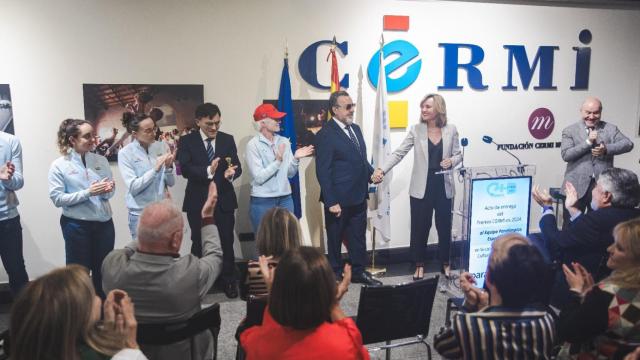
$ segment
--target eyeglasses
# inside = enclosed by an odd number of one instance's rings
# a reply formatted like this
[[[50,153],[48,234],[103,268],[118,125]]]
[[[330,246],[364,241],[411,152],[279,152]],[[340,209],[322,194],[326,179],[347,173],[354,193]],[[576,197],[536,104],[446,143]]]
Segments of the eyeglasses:
[[[204,127],[211,129],[214,128],[218,128],[220,126],[220,122],[205,122],[203,123]]]
[[[155,127],[144,129],[140,129],[140,132],[142,132],[146,134],[151,134],[155,133],[158,128],[156,127],[158,126],[153,126]]]
[[[347,104],[343,106],[339,105],[334,105],[338,108],[344,107],[347,111],[349,111],[354,108],[356,107],[356,103],[350,103],[352,104]]]

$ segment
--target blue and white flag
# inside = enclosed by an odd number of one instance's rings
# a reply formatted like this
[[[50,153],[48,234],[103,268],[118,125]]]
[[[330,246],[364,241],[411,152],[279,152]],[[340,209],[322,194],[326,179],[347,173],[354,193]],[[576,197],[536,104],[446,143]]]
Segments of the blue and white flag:
[[[390,156],[391,152],[390,143],[390,125],[387,100],[386,79],[386,73],[383,61],[382,43],[379,52],[379,64],[378,83],[376,97],[372,151],[372,159],[371,163],[374,169],[382,166]],[[383,181],[378,185],[375,197],[374,209],[370,213],[372,226],[377,229],[386,241],[390,240],[391,233],[390,218],[390,186],[392,178],[392,174],[390,170],[385,176]]]
[[[288,63],[288,58],[285,58],[281,75],[281,79],[279,91],[279,96],[277,106],[278,110],[286,113],[285,117],[282,118],[280,135],[288,138],[291,144],[291,149],[293,154],[297,149],[297,138],[295,128],[293,109],[292,105],[291,88]],[[289,179],[291,187],[294,206],[294,215],[299,219],[302,217],[299,175],[296,172],[295,176]]]

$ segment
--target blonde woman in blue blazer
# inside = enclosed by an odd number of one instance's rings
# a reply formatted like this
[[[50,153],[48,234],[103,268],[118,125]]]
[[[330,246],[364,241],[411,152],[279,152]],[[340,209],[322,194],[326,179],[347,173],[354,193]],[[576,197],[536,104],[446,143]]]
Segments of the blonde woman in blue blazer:
[[[420,103],[421,111],[420,123],[412,126],[403,142],[391,155],[382,168],[376,169],[375,177],[381,177],[399,163],[410,150],[414,148],[414,161],[409,189],[411,214],[410,250],[415,267],[414,280],[421,279],[424,273],[424,261],[426,254],[426,246],[434,212],[438,239],[439,259],[441,263],[441,272],[449,277],[449,255],[452,221],[451,215],[454,192],[453,177],[451,173],[443,174],[436,174],[436,172],[453,168],[462,160],[456,126],[447,123],[446,105],[442,96],[435,94],[427,94]]]

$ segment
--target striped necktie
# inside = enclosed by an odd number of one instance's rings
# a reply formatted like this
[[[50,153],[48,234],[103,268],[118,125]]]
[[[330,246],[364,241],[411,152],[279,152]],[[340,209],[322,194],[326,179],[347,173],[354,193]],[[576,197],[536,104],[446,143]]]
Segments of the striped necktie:
[[[346,125],[345,128],[346,128],[348,133],[351,140],[355,145],[357,147],[358,151],[361,151],[360,146],[354,133],[351,127],[351,125]]]
[[[205,141],[207,142],[207,146],[206,149],[209,162],[212,162],[214,158],[215,155],[214,150],[212,144],[213,138],[207,138]]]

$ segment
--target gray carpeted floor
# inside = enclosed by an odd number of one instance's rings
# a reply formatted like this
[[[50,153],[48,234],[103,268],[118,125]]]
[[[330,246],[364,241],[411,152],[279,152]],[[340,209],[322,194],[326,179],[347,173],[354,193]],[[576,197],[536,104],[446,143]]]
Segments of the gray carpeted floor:
[[[222,327],[219,335],[218,352],[218,359],[226,360],[235,358],[237,344],[234,335],[238,325],[245,315],[245,302],[238,299],[231,300],[226,298],[223,293],[208,294],[205,300],[206,305],[217,302],[221,303]],[[448,297],[459,294],[458,289],[449,284],[449,291],[445,293],[437,292],[433,307],[427,343],[432,344],[433,335],[437,333],[444,324],[445,320],[446,301]],[[404,346],[391,351],[391,359],[405,359],[409,360],[420,359],[427,359],[427,350],[423,344]],[[340,305],[348,316],[356,315],[357,311],[360,288],[359,284],[352,284],[342,300]],[[411,281],[411,275],[396,275],[407,271],[400,271],[396,271],[391,276],[381,278],[384,284],[398,284],[404,282]],[[2,304],[0,308],[0,329],[8,329],[10,305]],[[370,352],[372,359],[385,359],[385,351]],[[440,359],[437,353],[433,351],[433,359]],[[425,277],[434,276],[436,273],[426,273]],[[403,264],[402,269],[406,268]]]

